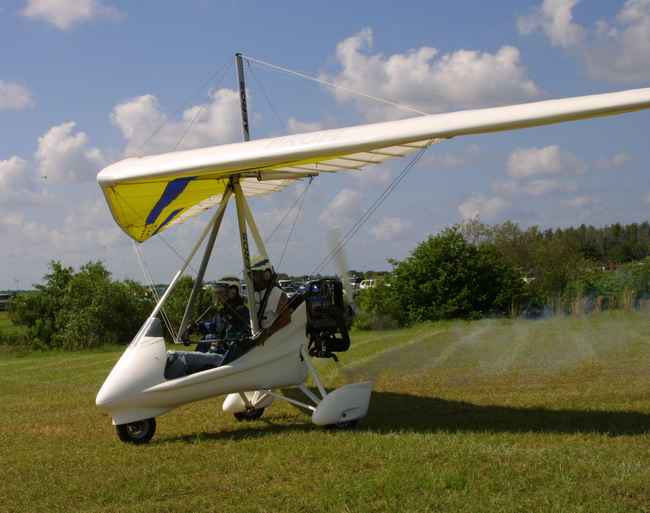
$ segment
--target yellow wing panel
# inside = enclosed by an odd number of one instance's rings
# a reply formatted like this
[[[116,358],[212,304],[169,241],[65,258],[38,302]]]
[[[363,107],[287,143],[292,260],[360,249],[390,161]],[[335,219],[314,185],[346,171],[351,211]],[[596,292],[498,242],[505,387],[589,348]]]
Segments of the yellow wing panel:
[[[201,211],[219,202],[227,184],[227,180],[196,179],[192,176],[179,179],[161,182],[129,183],[117,184],[103,190],[115,219],[128,235],[137,241],[141,242],[160,232],[185,218],[184,214],[190,209],[199,207]]]

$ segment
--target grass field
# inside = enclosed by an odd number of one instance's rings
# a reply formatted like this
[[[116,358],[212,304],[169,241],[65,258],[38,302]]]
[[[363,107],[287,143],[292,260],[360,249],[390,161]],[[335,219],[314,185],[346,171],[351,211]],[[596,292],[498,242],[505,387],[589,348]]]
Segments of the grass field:
[[[5,336],[9,337],[13,337],[20,334],[25,333],[26,330],[23,327],[14,325],[10,320],[7,311],[0,311],[0,346],[1,345]],[[0,351],[2,348],[0,347]]]
[[[12,324],[8,317],[8,313],[5,311],[0,311],[0,330],[9,328],[13,325]]]
[[[255,512],[496,511],[619,512],[650,511],[650,319],[642,314],[607,313],[585,319],[428,324],[401,331],[356,333],[351,351],[342,354],[341,363],[322,362],[321,369],[333,385],[370,377],[376,382],[368,418],[354,431],[325,430],[311,425],[308,418],[287,404],[275,404],[259,421],[243,424],[220,412],[220,399],[190,405],[159,418],[157,435],[149,446],[128,446],[118,442],[109,418],[94,407],[94,397],[120,350],[62,354],[0,352],[0,512]]]

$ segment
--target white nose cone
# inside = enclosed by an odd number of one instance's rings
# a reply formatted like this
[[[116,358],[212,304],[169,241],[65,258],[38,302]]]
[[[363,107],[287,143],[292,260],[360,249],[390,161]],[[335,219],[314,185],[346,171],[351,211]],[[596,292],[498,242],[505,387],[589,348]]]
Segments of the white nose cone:
[[[164,381],[164,370],[166,362],[166,349],[159,320],[154,318],[147,321],[145,326],[128,347],[113,368],[96,396],[96,405],[101,408],[110,411],[116,410],[128,405],[136,405],[143,400],[142,394],[145,390]]]
[[[106,380],[100,389],[96,397],[96,406],[100,407],[104,407],[110,404],[112,397],[113,399],[113,394],[109,391],[108,380]]]
[[[105,409],[112,404],[118,404],[121,400],[125,398],[127,390],[120,386],[119,379],[114,378],[115,373],[111,372],[110,376],[105,380],[96,397],[96,405],[101,408]],[[120,359],[114,368],[114,370],[118,368],[121,361]]]

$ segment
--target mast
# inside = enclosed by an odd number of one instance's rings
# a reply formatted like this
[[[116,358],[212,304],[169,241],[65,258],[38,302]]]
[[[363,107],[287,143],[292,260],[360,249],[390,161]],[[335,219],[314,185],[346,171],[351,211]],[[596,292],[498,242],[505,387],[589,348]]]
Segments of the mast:
[[[246,92],[244,71],[242,53],[235,53],[239,87],[240,101],[242,119],[243,135],[244,141],[250,141],[250,132],[248,116]]]
[[[250,316],[251,330],[253,337],[259,332],[259,327],[256,306],[255,293],[252,276],[250,256],[248,241],[246,217],[247,209],[246,202],[238,179],[231,181],[236,201],[238,222],[243,264],[244,266],[244,277],[247,288],[247,299]],[[244,141],[250,141],[250,132],[248,116],[244,70],[242,53],[235,53],[239,88],[243,135]],[[266,253],[262,245],[261,252]]]

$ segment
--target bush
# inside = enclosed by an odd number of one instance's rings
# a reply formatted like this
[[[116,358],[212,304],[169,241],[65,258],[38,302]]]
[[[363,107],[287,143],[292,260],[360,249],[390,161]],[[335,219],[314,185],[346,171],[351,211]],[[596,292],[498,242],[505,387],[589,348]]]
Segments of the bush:
[[[399,303],[398,299],[395,295],[392,287],[388,286],[383,282],[379,282],[376,287],[371,288],[360,291],[356,299],[358,310],[355,318],[354,325],[357,329],[366,330],[391,329],[399,326]]]
[[[563,299],[565,306],[583,302],[588,306],[583,310],[620,308],[629,310],[638,306],[639,301],[650,295],[650,257],[641,261],[625,264],[612,271],[605,270],[595,266],[585,271],[567,286]],[[584,313],[565,307],[566,311],[571,310],[575,313]]]
[[[112,281],[109,273],[100,261],[85,264],[76,274],[71,267],[65,267],[59,262],[50,262],[50,274],[45,276],[45,284],[36,286],[36,292],[20,294],[11,302],[10,317],[16,325],[26,327],[28,339],[33,347],[76,349],[94,347],[107,343],[126,343],[130,341],[153,308],[153,302],[146,288],[132,281]]]
[[[407,259],[400,262],[393,261],[394,270],[390,278],[390,287],[378,287],[362,293],[359,302],[362,312],[358,326],[370,326],[375,319],[390,318],[402,325],[425,321],[458,318],[473,319],[488,315],[507,315],[518,312],[519,305],[525,296],[525,285],[519,272],[503,261],[493,244],[486,243],[476,246],[467,243],[457,228],[451,228],[420,243]]]

